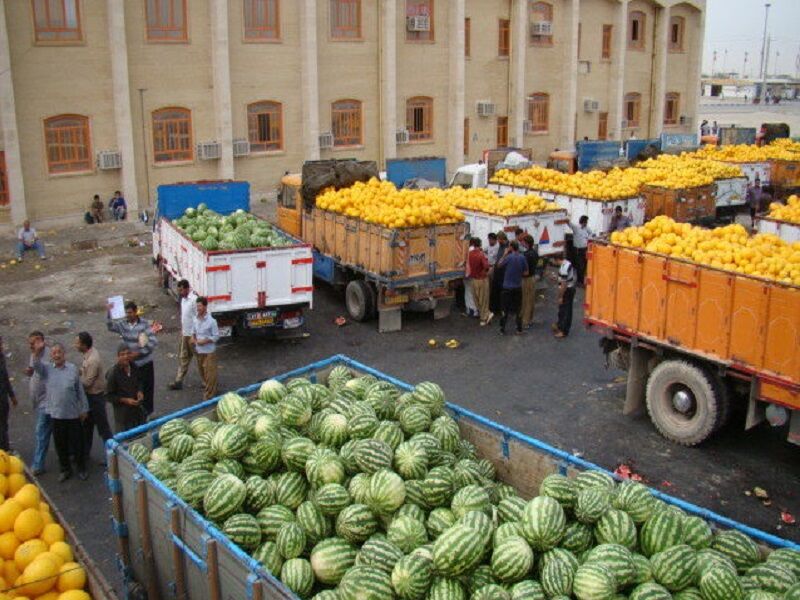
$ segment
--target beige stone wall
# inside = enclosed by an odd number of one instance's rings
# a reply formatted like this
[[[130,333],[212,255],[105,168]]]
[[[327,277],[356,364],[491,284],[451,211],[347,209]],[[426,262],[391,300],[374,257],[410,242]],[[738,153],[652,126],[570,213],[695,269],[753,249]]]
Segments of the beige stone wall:
[[[626,54],[624,90],[624,94],[635,93],[641,94],[639,127],[626,129],[623,134],[623,139],[628,139],[632,133],[639,139],[652,137],[648,127],[650,112],[654,108],[651,100],[652,70],[654,64],[653,49],[655,30],[655,19],[656,11],[652,3],[645,0],[630,0],[628,11],[629,15],[635,11],[641,11],[646,15],[644,30],[644,47],[640,50],[628,48]]]
[[[701,14],[697,9],[687,4],[679,4],[671,8],[670,16],[682,16],[685,20],[683,52],[668,52],[667,57],[666,82],[666,92],[678,92],[680,96],[679,115],[691,116],[689,98],[691,94],[698,93],[698,84],[691,84],[691,74],[693,70],[702,59],[702,41],[697,34],[697,29]],[[691,124],[671,126],[668,131],[690,133],[698,130],[699,124],[696,120]]]

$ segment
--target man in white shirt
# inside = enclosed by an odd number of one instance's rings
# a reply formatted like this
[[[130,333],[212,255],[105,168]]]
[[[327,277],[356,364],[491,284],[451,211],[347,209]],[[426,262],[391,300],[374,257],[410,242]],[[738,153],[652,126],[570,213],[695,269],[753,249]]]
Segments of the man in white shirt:
[[[559,258],[554,262],[558,268],[558,321],[552,326],[555,338],[563,338],[567,336],[571,327],[572,322],[573,304],[576,290],[577,278],[576,270],[570,262],[564,258]]]
[[[16,252],[18,261],[22,262],[24,252],[34,250],[38,252],[40,259],[46,260],[45,252],[43,242],[38,237],[36,230],[30,224],[29,220],[23,221],[23,227],[19,229],[17,238],[17,245]]]
[[[178,282],[177,286],[180,302],[181,336],[178,355],[179,363],[175,381],[167,386],[172,390],[178,390],[182,389],[183,381],[188,371],[194,352],[191,342],[194,320],[197,314],[197,295],[192,291],[189,283],[185,278]]]
[[[192,336],[191,341],[193,345],[199,371],[204,387],[204,399],[208,400],[217,394],[217,373],[216,346],[219,336],[219,329],[216,321],[208,312],[208,300],[204,297],[196,297],[196,315],[193,320]]]
[[[579,286],[583,286],[586,267],[586,257],[588,242],[591,237],[594,237],[594,233],[588,228],[588,216],[584,215],[579,218],[579,223],[577,226],[571,222],[569,224],[573,234],[573,246],[575,250],[575,268],[577,276],[577,282]]]

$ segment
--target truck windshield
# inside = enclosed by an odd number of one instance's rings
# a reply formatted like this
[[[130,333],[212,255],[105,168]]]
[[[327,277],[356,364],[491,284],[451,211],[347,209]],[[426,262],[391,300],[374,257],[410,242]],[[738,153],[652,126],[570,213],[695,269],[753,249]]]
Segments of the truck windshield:
[[[469,189],[473,187],[473,175],[469,173],[465,172],[457,172],[454,176],[451,183],[451,187],[460,186],[466,189]]]
[[[296,189],[294,187],[287,185],[282,185],[281,188],[278,199],[280,206],[287,208],[294,209],[296,206],[295,197],[296,193]]]

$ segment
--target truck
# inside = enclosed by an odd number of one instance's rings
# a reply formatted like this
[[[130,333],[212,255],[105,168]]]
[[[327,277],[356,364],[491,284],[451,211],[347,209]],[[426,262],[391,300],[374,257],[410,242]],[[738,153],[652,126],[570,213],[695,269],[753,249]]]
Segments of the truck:
[[[641,194],[644,200],[646,208],[645,213],[645,220],[649,220],[659,215],[666,215],[679,222],[695,222],[714,217],[716,212],[716,206],[714,194],[715,190],[714,185],[709,185],[680,189],[667,188],[653,185],[642,185]]]
[[[221,215],[250,210],[250,188],[248,182],[210,181],[164,185],[159,186],[153,233],[153,260],[160,273],[164,288],[175,293],[177,282],[185,278],[197,294],[207,297],[210,311],[219,324],[221,338],[230,338],[256,334],[277,337],[299,337],[304,334],[305,310],[311,308],[313,303],[312,258],[311,247],[284,231],[278,232],[290,242],[286,245],[232,250],[208,250],[194,241],[172,222],[190,208],[196,209],[201,203]]]
[[[465,272],[469,227],[466,223],[392,229],[305,205],[301,194],[302,178],[296,174],[282,177],[279,195],[278,223],[281,228],[297,235],[312,248],[313,277],[339,288],[344,288],[346,312],[356,321],[368,321],[377,315],[379,332],[399,331],[402,327],[402,310],[432,311],[435,319],[448,317],[455,296],[454,283],[463,278]]]
[[[760,215],[756,216],[754,225],[756,232],[776,235],[788,243],[800,242],[800,223],[793,222],[770,217],[765,213]]]
[[[566,210],[545,211],[533,213],[503,216],[470,209],[460,208],[469,226],[471,236],[480,238],[484,248],[488,246],[488,233],[502,231],[507,233],[509,240],[515,240],[515,229],[521,229],[532,236],[538,247],[538,253],[541,258],[561,255],[565,249],[565,226],[570,222]]]
[[[222,533],[220,528],[203,517],[134,457],[130,451],[134,442],[152,448],[160,444],[158,430],[165,422],[176,418],[191,419],[203,416],[216,420],[215,407],[221,398],[215,398],[152,421],[142,426],[117,435],[109,444],[108,486],[111,491],[113,523],[119,549],[118,562],[127,586],[136,585],[146,589],[149,600],[174,597],[200,600],[245,599],[261,600],[272,599],[295,600],[296,596],[271,573]],[[446,410],[458,423],[460,436],[475,446],[479,457],[491,461],[500,481],[513,486],[525,500],[539,495],[539,487],[546,476],[557,473],[572,478],[589,469],[620,479],[609,471],[580,457],[503,425],[454,403],[447,403]],[[724,516],[652,488],[653,496],[689,514],[707,520],[714,528],[733,529],[746,534],[765,547],[800,549],[800,545],[772,534],[755,529]],[[274,376],[282,383],[297,377],[305,377],[316,383],[325,383],[333,367],[346,367],[357,375],[369,375],[411,393],[413,385],[342,355],[335,356]],[[235,390],[243,397],[253,397],[259,390],[261,381]]]
[[[532,149],[510,148],[498,148],[484,151],[482,161],[463,165],[457,168],[452,178],[448,182],[447,175],[446,159],[441,157],[421,157],[397,159],[387,159],[386,164],[386,179],[399,188],[416,185],[418,180],[435,183],[437,187],[449,187],[460,186],[467,189],[487,187],[488,181],[495,171],[502,168],[511,168],[505,160],[510,153],[515,153],[523,157],[525,161],[521,166],[530,166],[532,158]]]
[[[732,272],[602,240],[593,240],[589,245],[584,316],[585,325],[601,335],[602,347],[610,364],[628,371],[624,414],[634,414],[646,409],[657,430],[666,438],[686,446],[701,444],[726,424],[736,403],[747,409],[746,429],[765,421],[777,426],[789,423],[788,441],[800,445],[800,286]]]

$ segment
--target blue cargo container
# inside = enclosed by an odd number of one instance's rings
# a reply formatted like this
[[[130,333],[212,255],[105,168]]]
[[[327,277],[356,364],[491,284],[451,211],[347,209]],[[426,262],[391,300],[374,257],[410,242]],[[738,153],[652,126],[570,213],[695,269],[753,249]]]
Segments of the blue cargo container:
[[[651,145],[656,147],[660,152],[661,146],[661,141],[659,137],[655,139],[648,139],[638,140],[640,139],[629,140],[625,142],[625,155],[628,161],[636,159],[639,154],[646,148]]]
[[[250,183],[241,181],[199,181],[162,185],[158,186],[155,217],[154,222],[162,216],[170,220],[181,217],[187,208],[196,208],[199,204],[204,203],[212,210],[225,216],[240,209],[250,211]]]
[[[589,171],[596,168],[617,162],[623,156],[620,151],[622,146],[620,142],[612,141],[580,141],[576,143],[576,165],[578,170],[583,171]]]
[[[396,159],[388,159],[386,162],[386,172],[387,180],[393,183],[397,188],[402,188],[406,182],[412,179],[423,179],[435,182],[443,188],[446,184],[446,159],[439,157],[418,157],[420,158]]]

